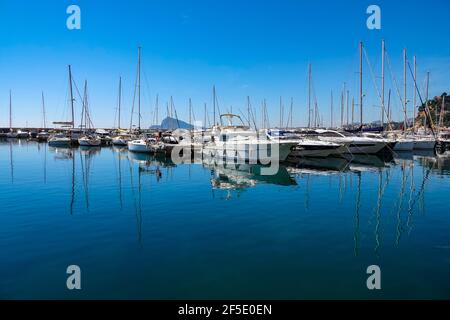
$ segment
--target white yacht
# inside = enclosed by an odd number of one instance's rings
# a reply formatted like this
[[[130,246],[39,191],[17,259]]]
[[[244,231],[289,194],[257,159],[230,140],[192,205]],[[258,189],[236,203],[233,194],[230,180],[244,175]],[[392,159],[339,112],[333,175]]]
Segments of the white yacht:
[[[291,157],[304,157],[325,158],[333,154],[339,154],[344,153],[346,149],[345,144],[332,142],[322,141],[312,137],[305,137],[298,134],[294,132],[290,132],[279,130],[268,130],[268,134],[272,137],[276,137],[282,140],[286,141],[290,140],[297,143],[297,144],[289,155]]]
[[[340,132],[332,130],[321,129],[317,129],[316,132],[319,140],[324,141],[341,144],[345,144],[346,147],[344,153],[361,154],[376,154],[380,152],[387,146],[386,141],[374,138],[368,137],[363,137],[357,136],[344,132]]]
[[[210,142],[206,143],[204,147],[203,152],[206,156],[223,159],[237,161],[242,161],[254,163],[269,163],[274,160],[279,161],[284,161],[298,143],[295,141],[285,141],[271,137],[267,132],[261,133],[251,129],[247,126],[245,126],[240,116],[233,114],[224,114],[220,116],[221,124],[224,117],[228,123],[224,125],[213,126],[211,133],[211,137]],[[233,119],[238,119],[241,124],[237,125],[233,125]]]

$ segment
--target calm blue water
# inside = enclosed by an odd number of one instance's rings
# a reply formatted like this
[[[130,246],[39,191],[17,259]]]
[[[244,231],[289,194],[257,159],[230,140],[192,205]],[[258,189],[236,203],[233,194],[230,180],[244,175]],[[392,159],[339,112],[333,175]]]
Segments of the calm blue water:
[[[450,162],[427,154],[404,154],[393,159],[361,158],[348,163],[342,160],[313,163],[305,163],[298,169],[282,167],[276,177],[259,176],[259,167],[240,166],[239,170],[195,164],[178,165],[114,148],[90,149],[57,149],[33,142],[19,141],[2,141],[0,148],[0,299],[60,298],[64,299],[97,298],[181,299],[202,298],[306,299],[357,298],[450,298]],[[66,287],[66,267],[74,263],[82,269],[82,291],[69,291]],[[369,291],[366,286],[366,267],[379,264],[382,274],[382,291]]]

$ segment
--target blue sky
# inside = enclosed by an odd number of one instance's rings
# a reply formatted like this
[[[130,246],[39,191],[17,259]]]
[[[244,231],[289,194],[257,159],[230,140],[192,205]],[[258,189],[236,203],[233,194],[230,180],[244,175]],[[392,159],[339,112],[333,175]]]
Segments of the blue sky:
[[[410,60],[416,54],[418,61],[418,81],[421,86],[427,70],[431,72],[430,95],[437,95],[450,90],[450,26],[444,17],[449,14],[450,4],[445,0],[409,1],[303,1],[299,0],[271,1],[242,0],[126,1],[40,1],[36,2],[0,0],[0,126],[8,126],[9,88],[13,93],[13,122],[15,126],[35,126],[41,123],[40,94],[44,90],[48,122],[68,119],[67,98],[67,64],[72,65],[75,80],[81,91],[84,80],[88,81],[93,123],[98,127],[113,127],[119,75],[123,77],[123,125],[129,124],[137,57],[137,45],[142,46],[142,125],[147,126],[151,124],[156,94],[160,96],[160,118],[166,115],[165,104],[172,95],[179,118],[188,119],[188,97],[192,98],[196,118],[203,119],[203,104],[207,102],[211,115],[212,85],[216,85],[221,111],[232,109],[235,113],[246,110],[246,97],[250,95],[253,106],[259,109],[262,99],[267,99],[271,124],[279,124],[279,97],[283,97],[287,110],[290,98],[294,98],[294,125],[306,125],[307,65],[312,62],[314,87],[320,110],[326,125],[330,120],[330,91],[334,90],[336,115],[342,86],[345,81],[352,95],[358,96],[358,42],[363,41],[378,84],[380,73],[381,39],[385,38],[388,53],[397,82],[402,83],[402,49],[406,46]],[[365,97],[364,119],[379,120],[380,105],[368,66],[365,61],[364,91]],[[368,30],[366,26],[366,9],[371,3],[381,6],[382,30]],[[66,9],[72,3],[81,7],[82,30],[67,30],[66,25]],[[394,118],[401,119],[400,101],[393,86],[392,99]],[[408,79],[408,98],[412,100],[413,83]],[[386,85],[391,88],[391,76],[386,68]],[[77,118],[81,111],[77,100]],[[413,115],[410,103],[409,115]]]

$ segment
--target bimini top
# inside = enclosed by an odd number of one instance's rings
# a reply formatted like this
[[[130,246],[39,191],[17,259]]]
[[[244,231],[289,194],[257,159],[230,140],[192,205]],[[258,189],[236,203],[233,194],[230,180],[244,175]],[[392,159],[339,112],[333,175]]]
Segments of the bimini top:
[[[245,125],[242,119],[239,115],[228,113],[220,115],[220,121],[223,127],[228,128],[226,127],[235,128],[247,128],[249,127]],[[241,123],[241,125],[233,125],[233,118],[238,118]],[[222,124],[222,118],[227,118],[227,122],[229,122],[225,125]]]

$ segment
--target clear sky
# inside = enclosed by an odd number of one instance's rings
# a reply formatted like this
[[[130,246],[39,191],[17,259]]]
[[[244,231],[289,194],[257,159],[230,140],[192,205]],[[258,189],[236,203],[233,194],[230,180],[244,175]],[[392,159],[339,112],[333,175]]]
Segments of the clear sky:
[[[294,100],[294,125],[305,125],[307,120],[307,63],[312,62],[314,87],[320,111],[327,125],[330,121],[330,90],[334,91],[336,115],[342,86],[345,81],[352,95],[358,96],[358,43],[363,40],[378,86],[380,81],[381,39],[385,39],[393,74],[401,87],[402,83],[402,48],[407,47],[409,60],[417,54],[419,86],[423,86],[426,70],[431,72],[430,96],[450,90],[450,25],[448,21],[450,3],[446,0],[408,1],[385,1],[345,0],[339,1],[263,0],[191,0],[105,1],[101,0],[43,1],[0,0],[0,126],[8,126],[9,89],[13,96],[13,126],[36,126],[41,124],[41,90],[45,95],[48,122],[68,119],[67,96],[67,64],[72,65],[75,82],[81,91],[84,80],[88,81],[92,119],[96,127],[113,127],[116,109],[119,76],[123,77],[123,124],[129,125],[137,58],[137,47],[142,45],[142,125],[150,126],[157,93],[160,101],[160,119],[166,115],[165,104],[172,95],[179,118],[188,120],[188,97],[192,98],[196,119],[203,119],[203,103],[207,103],[212,115],[212,85],[216,85],[221,111],[231,110],[236,113],[246,110],[246,97],[250,95],[253,106],[259,110],[262,99],[266,99],[272,125],[279,123],[279,97],[283,97],[287,110],[291,96]],[[377,120],[380,116],[380,104],[368,65],[364,59],[364,119]],[[81,7],[81,30],[68,30],[66,26],[66,9],[71,3]],[[381,7],[381,30],[369,30],[366,26],[366,9],[372,3]],[[395,119],[401,119],[400,102],[388,68],[386,68],[386,86],[393,89],[392,102]],[[408,98],[412,101],[413,82],[408,77]],[[76,115],[80,115],[80,99],[76,99]],[[408,115],[412,115],[411,103]]]

